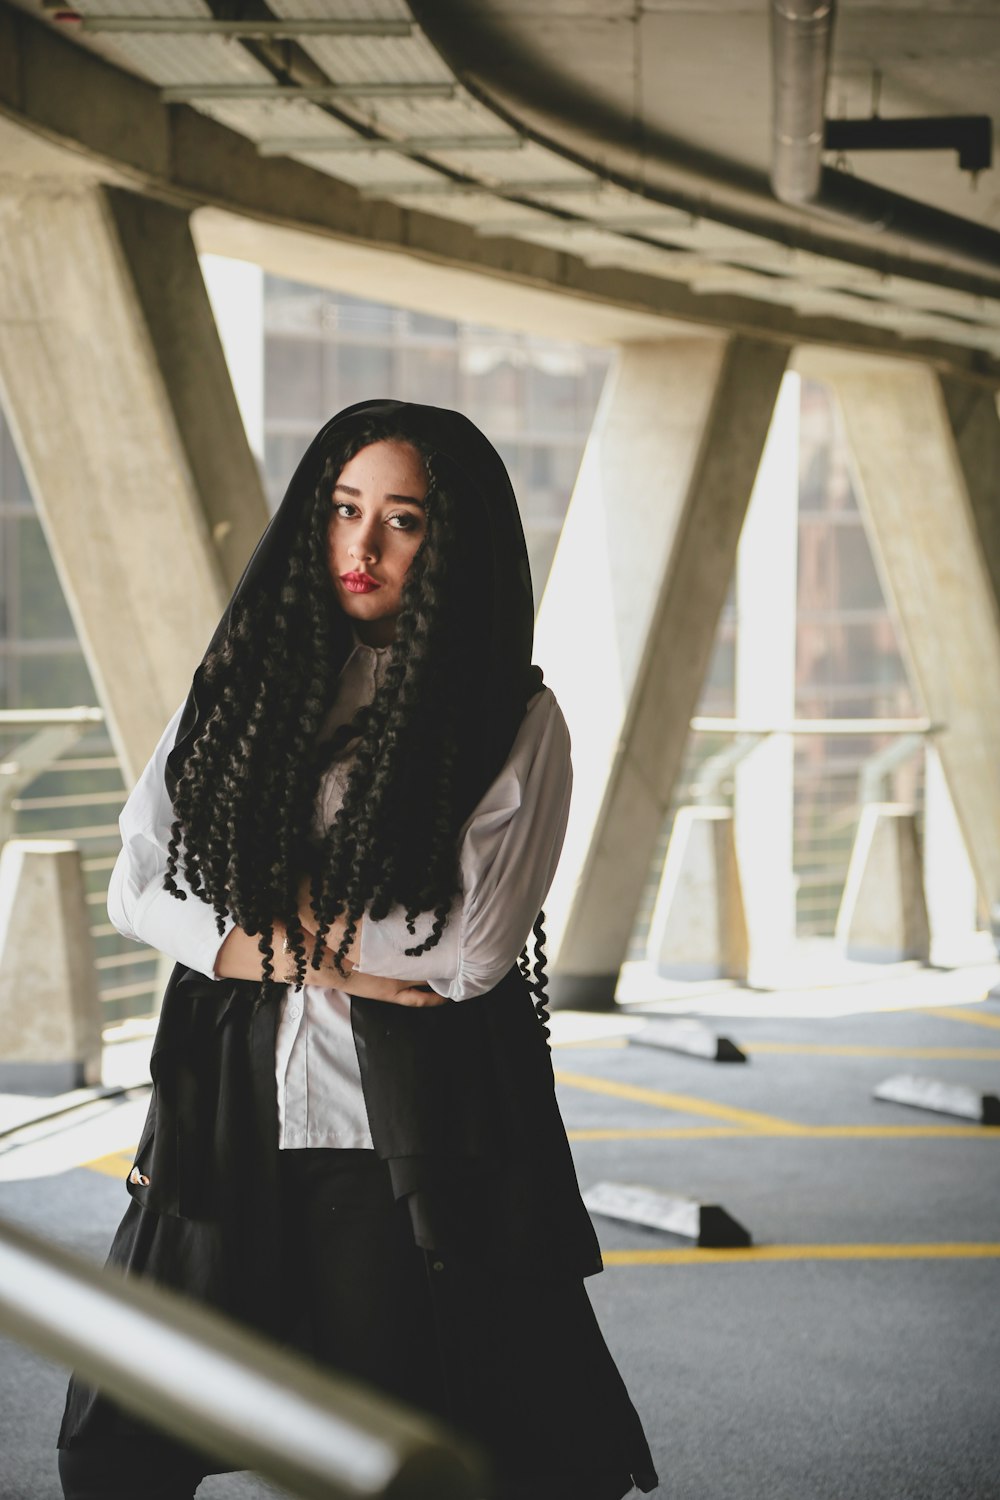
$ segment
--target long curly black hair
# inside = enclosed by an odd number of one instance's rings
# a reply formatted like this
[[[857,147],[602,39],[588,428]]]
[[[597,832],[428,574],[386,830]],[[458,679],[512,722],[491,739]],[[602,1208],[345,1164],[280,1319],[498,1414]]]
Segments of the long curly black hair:
[[[227,913],[249,934],[258,936],[264,972],[255,1005],[284,992],[285,980],[274,981],[274,922],[286,925],[298,989],[306,981],[306,935],[299,916],[298,881],[308,872],[318,926],[312,958],[317,961],[330,925],[343,912],[347,924],[334,958],[339,968],[367,907],[373,921],[403,903],[410,934],[420,913],[434,912],[430,934],[404,952],[413,956],[437,945],[460,888],[458,832],[471,809],[462,803],[460,767],[474,737],[477,705],[485,689],[476,667],[488,621],[475,587],[476,570],[464,557],[459,512],[461,478],[445,458],[386,420],[369,419],[332,444],[278,576],[246,590],[234,602],[228,631],[218,648],[205,656],[204,677],[215,699],[202,731],[193,742],[177,778],[165,888],[185,900],[174,878],[180,867],[196,896],[214,907],[221,937]],[[352,643],[349,621],[338,604],[329,574],[328,541],[333,487],[345,463],[370,442],[394,439],[410,443],[420,451],[428,477],[425,534],[406,574],[389,666],[377,695],[325,742],[317,738]],[[329,827],[319,834],[313,822],[320,781],[329,764],[350,744],[355,755],[342,803]],[[535,981],[530,980],[526,945],[519,962],[547,1037],[542,912],[535,924]]]

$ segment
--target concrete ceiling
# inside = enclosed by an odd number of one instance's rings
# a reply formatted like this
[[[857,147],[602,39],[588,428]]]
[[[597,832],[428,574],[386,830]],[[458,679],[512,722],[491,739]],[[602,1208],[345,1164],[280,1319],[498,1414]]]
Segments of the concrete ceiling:
[[[772,62],[768,0],[547,0],[273,0],[235,8],[267,25],[293,17],[285,40],[198,33],[234,13],[222,0],[87,0],[76,7],[83,23],[57,22],[50,7],[21,0],[18,6],[109,63],[155,87],[165,108],[184,104],[254,144],[263,168],[282,157],[351,189],[364,202],[382,202],[454,224],[480,238],[555,251],[590,268],[613,267],[659,282],[670,295],[664,311],[737,299],[744,323],[783,317],[878,330],[903,340],[940,342],[992,360],[1000,356],[1000,269],[877,230],[778,202],[770,188]],[[882,116],[991,113],[1000,94],[1000,5],[970,0],[855,0],[838,8],[826,115],[867,117],[875,101]],[[827,174],[847,173],[988,229],[1000,230],[1000,186],[993,166],[973,185],[952,150],[827,156]],[[393,23],[398,35],[316,35],[303,23]],[[177,29],[162,33],[106,29],[118,24],[167,20]],[[372,90],[318,97],[306,91],[331,84]]]
[[[542,4],[513,0],[414,0],[414,9],[431,35],[439,38],[463,78],[567,146],[582,150],[603,134],[606,152],[641,181],[681,187],[700,173],[713,199],[725,184],[769,204],[772,75],[769,6],[764,0],[555,0]],[[997,114],[1000,101],[1000,4],[995,0],[842,0],[836,11],[827,108],[829,117],[867,118],[874,103],[882,117]],[[888,188],[1000,230],[1000,181],[996,168],[982,174],[977,184],[959,169],[954,151],[862,152],[847,156],[843,169]]]

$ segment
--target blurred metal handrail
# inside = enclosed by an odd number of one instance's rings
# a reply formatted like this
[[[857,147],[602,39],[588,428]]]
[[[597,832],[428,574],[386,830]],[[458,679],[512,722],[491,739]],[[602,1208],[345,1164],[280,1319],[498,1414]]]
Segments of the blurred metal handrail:
[[[774,734],[853,736],[887,734],[900,737],[896,742],[866,758],[860,774],[859,801],[861,805],[879,798],[884,782],[894,769],[924,745],[925,738],[941,732],[945,725],[925,719],[837,720],[806,719],[790,721],[786,724],[754,725],[746,721],[715,716],[696,716],[691,719],[691,731],[732,735],[732,742],[724,749],[714,753],[704,761],[689,789],[695,805],[709,805],[718,800],[723,782],[735,769],[737,765]]]
[[[94,724],[104,723],[104,710],[99,706],[78,705],[67,708],[44,708],[0,709],[0,728],[33,725],[81,725],[85,729]]]
[[[474,1500],[486,1491],[479,1456],[441,1426],[369,1388],[321,1369],[216,1313],[165,1288],[93,1264],[18,1227],[0,1222],[0,1328],[41,1354],[70,1365],[136,1415],[237,1468],[249,1468],[304,1500],[362,1500],[362,1496],[399,1500]]]
[[[690,730],[703,733],[744,733],[763,736],[778,733],[797,735],[845,735],[850,736],[880,734],[923,734],[932,735],[941,733],[946,725],[923,718],[848,719],[844,718],[828,719],[810,718],[765,724],[757,721],[717,716],[694,716],[690,722]]]

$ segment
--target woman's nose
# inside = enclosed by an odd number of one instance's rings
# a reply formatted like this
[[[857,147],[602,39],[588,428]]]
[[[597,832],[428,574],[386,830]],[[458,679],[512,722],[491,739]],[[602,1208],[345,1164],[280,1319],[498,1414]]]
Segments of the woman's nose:
[[[349,547],[350,555],[359,561],[366,560],[372,560],[376,554],[376,546],[374,535],[370,532],[355,533]]]

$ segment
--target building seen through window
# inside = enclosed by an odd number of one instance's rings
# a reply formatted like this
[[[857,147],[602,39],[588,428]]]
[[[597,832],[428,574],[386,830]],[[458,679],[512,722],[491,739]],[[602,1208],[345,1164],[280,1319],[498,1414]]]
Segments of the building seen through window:
[[[346,406],[379,395],[460,409],[488,434],[506,464],[521,508],[537,606],[548,570],[610,360],[608,351],[429,316],[268,276],[264,280],[265,378],[265,469],[269,503],[274,510],[299,457],[324,419]]]

